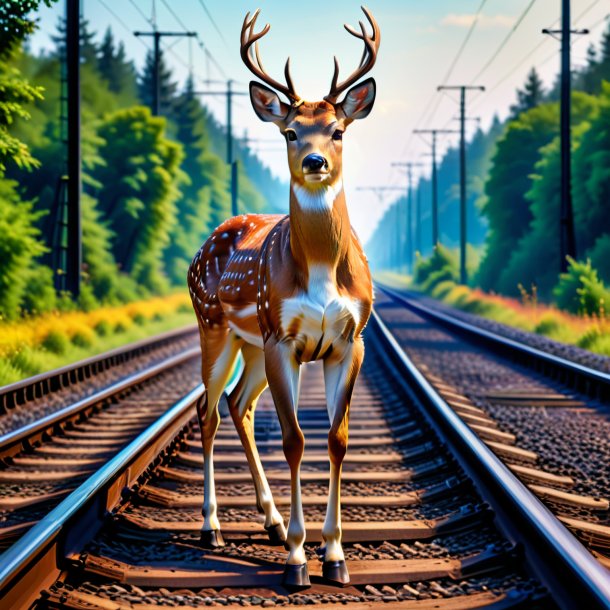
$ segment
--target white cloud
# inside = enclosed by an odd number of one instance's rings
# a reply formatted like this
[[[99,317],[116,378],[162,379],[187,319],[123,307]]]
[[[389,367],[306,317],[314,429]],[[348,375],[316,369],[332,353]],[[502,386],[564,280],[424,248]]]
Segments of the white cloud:
[[[509,28],[513,26],[516,20],[515,17],[501,14],[495,15],[480,15],[478,20],[477,27],[486,28]],[[471,26],[476,16],[475,14],[454,14],[452,13],[445,16],[440,24],[458,27],[467,28]]]

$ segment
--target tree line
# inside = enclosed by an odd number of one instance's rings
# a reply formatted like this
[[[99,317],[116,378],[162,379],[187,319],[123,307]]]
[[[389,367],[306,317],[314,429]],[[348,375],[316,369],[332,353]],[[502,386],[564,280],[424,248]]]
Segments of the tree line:
[[[467,147],[468,178],[468,241],[481,252],[470,282],[487,290],[517,296],[524,287],[529,290],[533,285],[542,298],[550,299],[558,280],[560,264],[559,240],[560,180],[559,131],[559,79],[546,91],[536,70],[532,68],[523,87],[516,92],[516,99],[505,122],[495,118],[488,130],[478,129]],[[573,127],[573,199],[577,246],[580,259],[584,262],[589,259],[602,280],[610,284],[610,215],[607,210],[610,199],[610,26],[603,34],[599,45],[588,47],[586,65],[573,73],[572,123]],[[439,165],[439,220],[442,243],[449,248],[457,246],[459,226],[459,169],[457,148],[451,146]],[[377,268],[394,268],[397,262],[389,259],[387,246],[393,226],[388,220],[394,212],[389,209],[367,246]],[[421,255],[431,253],[431,184],[426,178],[420,182],[414,198],[420,197],[424,211],[422,225],[423,245]],[[401,211],[407,208],[403,197],[395,203]]]
[[[225,152],[226,132],[200,102],[192,76],[179,88],[163,55],[161,61],[161,117],[152,116],[150,108],[153,72],[153,52],[149,52],[140,74],[109,28],[99,43],[85,20],[81,21],[81,88],[83,184],[82,211],[83,287],[79,305],[86,308],[166,292],[173,286],[184,285],[189,260],[209,233],[231,213]],[[73,305],[70,295],[56,294],[54,287],[54,259],[50,248],[57,239],[61,182],[65,171],[64,126],[60,120],[62,100],[62,71],[65,40],[64,22],[59,22],[52,52],[34,56],[23,42],[36,26],[31,16],[42,0],[25,0],[0,11],[0,26],[4,31],[0,46],[0,315],[6,318]],[[237,140],[234,153],[239,162],[240,212],[278,211],[286,204],[286,185],[275,179],[255,155]]]

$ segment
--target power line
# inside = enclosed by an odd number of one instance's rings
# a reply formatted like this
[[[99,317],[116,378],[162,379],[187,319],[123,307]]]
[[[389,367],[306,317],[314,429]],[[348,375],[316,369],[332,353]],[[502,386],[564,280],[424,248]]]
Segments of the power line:
[[[528,4],[504,39],[496,50],[480,70],[473,78],[471,82],[477,81],[481,76],[490,66],[498,56],[521,24],[537,0],[530,0],[529,4]]]
[[[188,30],[187,26],[184,23],[172,8],[166,0],[161,0],[162,4],[165,6],[168,11],[174,18],[179,25],[181,27],[186,31]]]
[[[444,78],[442,82],[444,84],[448,81],[452,74],[454,69],[462,54],[469,40],[470,39],[479,20],[481,12],[485,5],[488,0],[482,0],[474,19],[465,38]]]
[[[154,28],[156,27],[155,24],[154,20],[150,19],[142,10],[137,4],[134,0],[129,0],[130,3],[142,17],[146,22]]]
[[[594,0],[591,4],[578,15],[575,19],[575,23],[576,23],[588,13],[593,8],[601,1],[599,0]]]
[[[227,48],[228,48],[228,44],[222,32],[216,23],[211,13],[205,4],[203,0],[199,0],[199,3],[202,7],[208,17],[214,28]]]
[[[134,34],[131,29],[112,9],[108,6],[104,0],[97,0],[114,18],[122,27],[132,35]],[[140,38],[136,37],[140,43],[144,45],[149,50],[152,48],[145,41]]]
[[[547,42],[547,38],[541,41],[526,55],[503,77],[487,90],[488,95],[494,91],[516,72],[533,54]],[[556,55],[554,53],[553,57]]]
[[[452,75],[454,69],[474,31],[487,0],[482,0],[475,15],[472,23],[445,76],[441,83],[445,84]],[[437,92],[434,92],[430,98],[415,125],[415,129],[419,128],[422,124],[428,124],[432,122],[435,117],[441,102],[442,102],[442,97],[435,99]],[[403,152],[409,151],[413,137],[412,133]]]

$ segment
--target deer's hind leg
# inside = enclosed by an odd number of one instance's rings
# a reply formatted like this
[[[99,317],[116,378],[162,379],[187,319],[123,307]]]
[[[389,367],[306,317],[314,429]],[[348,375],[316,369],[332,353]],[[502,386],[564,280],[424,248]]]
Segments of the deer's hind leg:
[[[264,352],[259,348],[246,343],[242,348],[242,353],[244,360],[244,370],[236,386],[229,396],[229,409],[248,461],[254,483],[259,511],[263,513],[265,517],[264,526],[268,533],[271,541],[276,544],[284,544],[286,537],[286,532],[283,520],[275,505],[271,491],[263,469],[255,442],[254,431],[254,418],[256,406],[260,395],[267,386]]]
[[[218,410],[218,403],[228,381],[240,348],[243,342],[225,325],[221,324],[205,328],[201,334],[202,360],[202,379],[206,390],[197,406],[198,420],[200,425],[204,465],[204,499],[202,512],[204,519],[201,535],[201,541],[204,546],[215,547],[224,545],[217,513],[217,506],[215,490],[213,458],[213,444],[220,421]]]

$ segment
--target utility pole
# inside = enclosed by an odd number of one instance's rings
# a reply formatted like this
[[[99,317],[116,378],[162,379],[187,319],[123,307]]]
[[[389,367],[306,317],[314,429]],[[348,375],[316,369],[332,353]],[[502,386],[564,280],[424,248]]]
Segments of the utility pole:
[[[458,86],[439,86],[437,91],[446,90],[460,90],[460,284],[467,284],[466,256],[467,234],[466,176],[466,147],[465,132],[466,110],[466,91],[473,90],[485,91],[484,87],[480,86],[464,85]]]
[[[394,162],[390,165],[394,167],[403,167],[407,169],[407,194],[406,237],[406,257],[407,267],[410,272],[413,268],[413,207],[412,174],[412,170],[414,166],[420,166],[424,164],[420,162]]]
[[[393,213],[390,209],[390,213],[395,215],[394,222],[394,231],[390,233],[390,257],[389,261],[391,265],[399,266],[401,236],[401,230],[398,213],[398,206],[395,204]],[[386,193],[397,190],[402,191],[403,187],[381,186],[367,186],[363,187],[357,187],[356,190],[363,191],[369,191],[374,193],[378,197],[380,206],[382,207],[384,202],[384,197]]]
[[[155,29],[151,32],[145,32],[137,31],[133,34],[138,37],[153,37],[153,76],[152,99],[152,105],[153,115],[160,116],[161,112],[160,69],[161,52],[160,47],[160,42],[163,37],[197,37],[197,32],[181,32],[159,31]]]
[[[431,149],[432,147],[432,236],[432,244],[434,249],[439,242],[439,225],[438,202],[438,187],[437,164],[436,151],[437,135],[460,133],[456,130],[440,129],[415,129],[412,133],[421,135],[429,133],[432,137]]]
[[[67,115],[68,121],[67,140],[67,225],[65,271],[65,289],[72,293],[74,298],[79,297],[82,262],[81,231],[81,215],[80,211],[81,193],[80,101],[80,0],[66,0],[66,55],[67,77]]]
[[[568,264],[567,257],[576,258],[577,254],[573,213],[571,183],[571,34],[589,34],[589,29],[571,30],[570,0],[562,0],[561,30],[542,29],[543,34],[559,35],[561,42],[560,138],[561,176],[560,244],[560,269],[562,273],[567,271]]]
[[[229,167],[230,175],[230,191],[232,216],[238,215],[238,162],[234,160],[233,149],[232,120],[232,100],[233,96],[244,96],[249,94],[247,92],[235,91],[232,86],[234,82],[230,79],[226,81],[226,90],[222,91],[206,91],[194,92],[194,95],[204,96],[209,95],[224,95],[226,99],[227,116],[226,121],[227,125],[226,142],[226,156]],[[222,83],[225,81],[207,81],[215,83]]]

